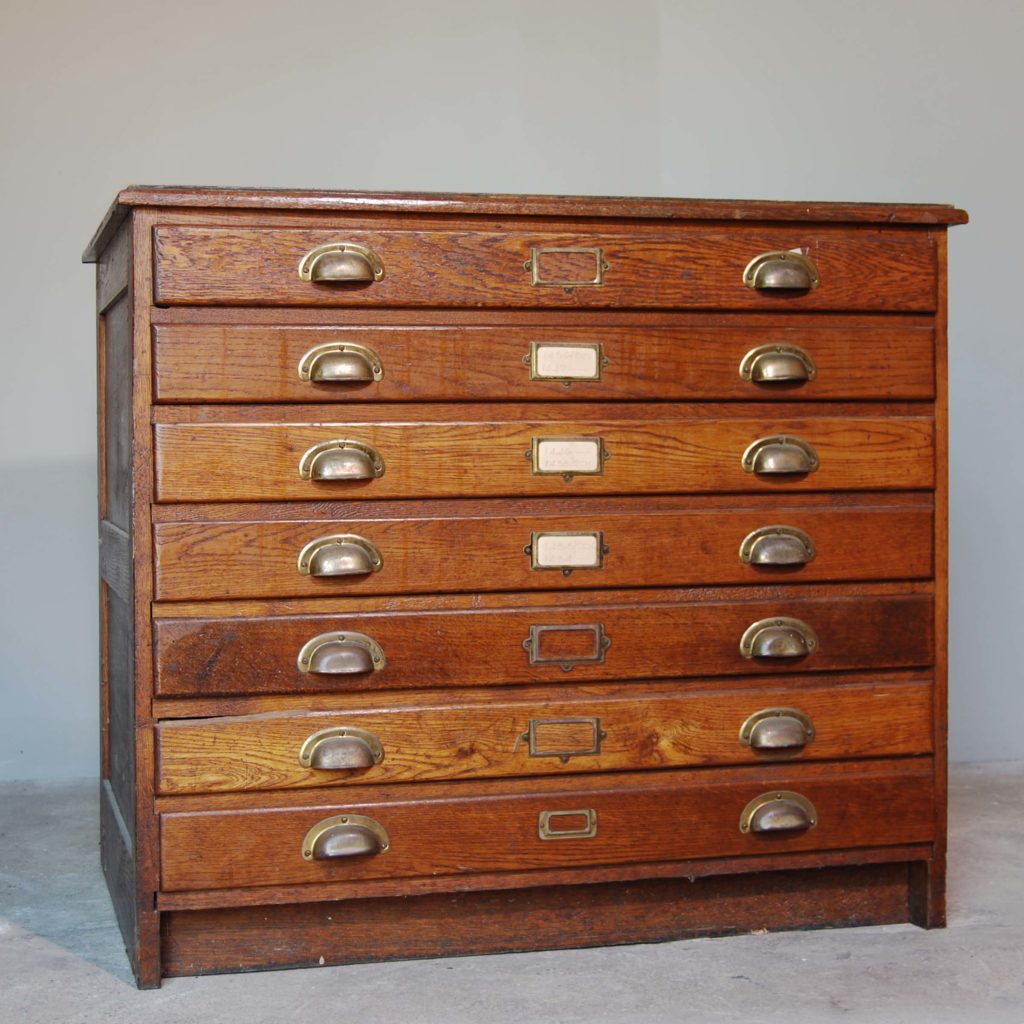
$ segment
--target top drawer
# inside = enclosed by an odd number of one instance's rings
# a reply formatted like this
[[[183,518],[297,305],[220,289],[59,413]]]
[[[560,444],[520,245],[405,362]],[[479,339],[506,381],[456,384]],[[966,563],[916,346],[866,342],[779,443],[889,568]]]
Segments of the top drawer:
[[[805,309],[931,311],[935,309],[937,257],[934,236],[924,228],[828,227],[800,223],[765,227],[677,225],[627,229],[576,225],[550,230],[420,230],[360,227],[297,228],[162,226],[154,228],[154,301],[159,305],[424,306],[742,309],[751,310]]]

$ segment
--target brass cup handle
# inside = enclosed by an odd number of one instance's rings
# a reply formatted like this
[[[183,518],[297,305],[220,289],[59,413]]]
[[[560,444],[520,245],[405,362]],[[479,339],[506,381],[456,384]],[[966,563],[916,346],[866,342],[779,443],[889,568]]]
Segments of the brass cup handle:
[[[811,444],[798,437],[786,435],[775,435],[755,440],[744,452],[741,461],[742,467],[745,472],[761,475],[803,475],[816,471],[819,466],[819,459],[816,451]]]
[[[322,578],[366,575],[380,571],[383,565],[383,559],[377,547],[367,539],[357,535],[343,534],[323,536],[307,543],[298,554],[297,567],[299,574]]]
[[[299,263],[298,272],[300,280],[317,283],[371,283],[382,280],[384,274],[383,260],[371,249],[357,243],[343,242],[332,242],[315,248],[304,255]]]
[[[299,751],[298,760],[303,767],[316,770],[333,771],[349,770],[371,767],[382,762],[384,758],[384,750],[380,740],[373,734],[357,727],[339,727],[321,730],[307,737]]]
[[[386,829],[376,820],[362,815],[350,814],[329,817],[318,822],[306,833],[301,846],[302,857],[307,861],[334,859],[377,854],[385,852],[389,849],[390,841]]]
[[[776,617],[757,621],[746,629],[740,641],[740,653],[745,658],[783,659],[804,657],[818,648],[818,638],[813,629],[801,620],[789,617]]]
[[[739,368],[739,375],[743,380],[762,385],[787,385],[798,384],[813,380],[816,375],[816,366],[812,358],[803,348],[794,345],[768,344],[751,349],[742,359]]]
[[[778,833],[807,831],[817,825],[817,812],[811,801],[799,793],[788,791],[777,791],[760,794],[747,804],[740,816],[739,828],[742,833]]]
[[[771,707],[756,711],[745,720],[740,730],[740,743],[754,751],[767,754],[778,753],[785,754],[803,749],[816,735],[812,719],[799,709],[787,707]]]
[[[740,544],[739,556],[741,563],[757,566],[798,566],[807,564],[814,559],[816,552],[814,544],[808,534],[797,528],[784,525],[769,525],[755,530],[748,534]]]
[[[385,374],[380,356],[369,347],[353,343],[332,342],[315,346],[307,351],[301,358],[298,365],[298,376],[301,381],[344,384],[367,383],[381,380]]]
[[[299,652],[297,660],[298,670],[303,673],[333,675],[356,675],[382,670],[387,664],[383,650],[377,642],[367,635],[356,632],[329,632],[315,636],[305,643]]]
[[[344,439],[336,439],[318,443],[306,450],[299,461],[299,474],[302,479],[325,482],[370,480],[382,476],[385,471],[384,461],[378,451],[370,445],[356,440]]]
[[[771,251],[757,256],[748,263],[743,274],[743,282],[746,287],[759,291],[807,291],[817,288],[821,282],[817,268],[811,259],[799,252],[787,251]]]

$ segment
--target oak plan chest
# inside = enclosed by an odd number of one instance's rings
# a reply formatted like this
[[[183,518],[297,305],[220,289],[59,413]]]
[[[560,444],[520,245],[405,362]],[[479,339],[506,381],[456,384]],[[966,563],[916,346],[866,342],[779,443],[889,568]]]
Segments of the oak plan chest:
[[[123,190],[84,256],[98,268],[103,867],[140,986],[181,974],[643,941],[750,930],[909,921],[928,927],[944,923],[946,768],[946,229],[967,216],[946,206],[303,192],[140,187]]]

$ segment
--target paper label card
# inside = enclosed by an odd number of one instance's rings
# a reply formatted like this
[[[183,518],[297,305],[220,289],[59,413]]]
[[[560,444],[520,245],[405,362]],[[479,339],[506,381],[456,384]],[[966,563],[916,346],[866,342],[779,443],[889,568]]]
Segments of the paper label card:
[[[533,469],[536,474],[600,474],[603,469],[603,446],[601,438],[533,438]]]
[[[600,344],[552,344],[534,341],[531,345],[531,379],[579,380],[599,380],[601,376],[602,357]]]
[[[598,532],[583,533],[579,532],[569,532],[557,533],[534,533],[531,540],[532,568],[572,569],[577,568],[599,568],[602,563],[602,534]]]

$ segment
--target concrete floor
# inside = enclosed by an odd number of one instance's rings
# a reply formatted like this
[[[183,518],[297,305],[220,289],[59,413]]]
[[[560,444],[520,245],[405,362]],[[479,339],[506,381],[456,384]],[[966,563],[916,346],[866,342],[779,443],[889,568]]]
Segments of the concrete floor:
[[[139,992],[133,986],[98,864],[96,829],[95,783],[0,784],[0,1023],[212,1024],[342,1020],[351,1024],[532,1024],[575,1024],[720,1022],[814,1024],[828,1021],[948,1024],[1024,1024],[1024,763],[955,767],[951,784],[950,923],[948,930],[925,932],[908,925],[829,931],[741,936],[654,945],[341,967],[168,981],[159,991]]]

